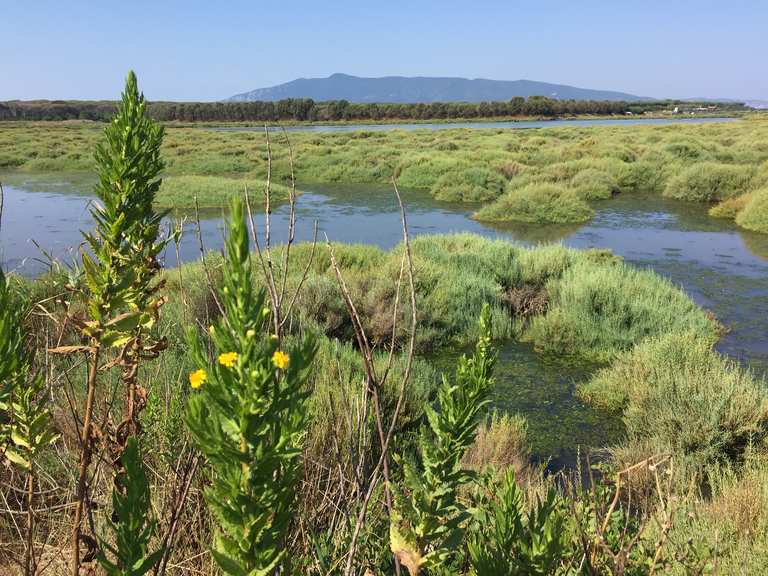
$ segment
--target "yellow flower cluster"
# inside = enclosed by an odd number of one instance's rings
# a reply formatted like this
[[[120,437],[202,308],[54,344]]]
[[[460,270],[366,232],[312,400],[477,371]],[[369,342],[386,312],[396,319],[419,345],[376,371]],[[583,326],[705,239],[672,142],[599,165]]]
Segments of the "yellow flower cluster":
[[[207,375],[204,369],[200,369],[190,373],[189,378],[190,384],[193,389],[196,389],[206,382],[207,378]]]
[[[203,385],[207,380],[207,372],[203,369],[199,369],[190,373],[189,377],[189,381],[192,388],[196,389]],[[272,363],[278,369],[283,370],[287,368],[290,359],[288,354],[280,350],[276,350],[272,357]],[[237,361],[239,355],[235,352],[222,353],[218,357],[218,362],[222,365],[228,368],[232,368]]]
[[[223,353],[218,356],[218,362],[225,367],[232,368],[235,364],[239,355],[235,352],[226,352],[228,353]]]
[[[274,352],[272,358],[272,362],[275,367],[279,369],[284,370],[288,366],[289,362],[289,356],[284,351],[278,350]]]

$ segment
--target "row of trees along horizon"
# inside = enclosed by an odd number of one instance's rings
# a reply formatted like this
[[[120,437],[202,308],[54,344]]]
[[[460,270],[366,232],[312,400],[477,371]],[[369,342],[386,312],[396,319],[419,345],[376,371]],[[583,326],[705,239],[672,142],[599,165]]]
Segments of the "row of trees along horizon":
[[[215,121],[235,122],[258,121],[326,121],[357,120],[412,120],[523,117],[551,117],[575,115],[617,115],[655,113],[677,109],[681,112],[703,109],[720,112],[745,111],[744,103],[726,102],[697,102],[674,100],[661,100],[637,102],[617,101],[561,100],[538,96],[515,97],[507,101],[470,103],[464,102],[402,103],[351,103],[345,100],[317,102],[309,98],[293,98],[276,101],[226,102],[147,102],[147,113],[151,118],[162,121],[198,122]],[[32,101],[0,101],[0,121],[39,120],[79,120],[107,121],[115,114],[118,102],[112,101],[37,100]]]

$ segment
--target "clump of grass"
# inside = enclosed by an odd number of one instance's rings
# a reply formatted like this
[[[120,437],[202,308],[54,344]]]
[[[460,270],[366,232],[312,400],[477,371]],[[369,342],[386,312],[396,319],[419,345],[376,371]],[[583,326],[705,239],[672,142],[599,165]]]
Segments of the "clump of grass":
[[[671,179],[664,191],[664,196],[684,200],[702,202],[717,202],[740,195],[748,191],[754,171],[751,166],[739,166],[706,162],[693,165]]]
[[[188,175],[186,176],[171,176],[164,179],[159,192],[156,197],[156,206],[164,208],[194,208],[196,197],[200,208],[214,208],[225,207],[230,204],[233,197],[240,197],[244,194],[246,187],[253,202],[263,202],[264,181],[229,178],[220,176],[200,176]],[[278,202],[288,198],[289,190],[287,186],[272,183],[271,187],[272,193],[271,197],[273,201]]]
[[[579,394],[592,404],[622,410],[628,441],[619,451],[635,452],[632,446],[644,446],[658,453],[669,452],[680,456],[689,469],[701,473],[709,466],[737,461],[743,458],[750,446],[760,447],[768,434],[768,395],[765,388],[766,384],[730,360],[713,351],[711,340],[692,332],[670,332],[665,335],[650,339],[618,359],[613,366],[602,370],[588,383],[579,387]]]
[[[487,420],[479,426],[474,442],[465,453],[462,459],[462,466],[472,470],[481,471],[490,466],[494,468],[498,473],[502,474],[509,470],[514,471],[516,479],[523,479],[529,472],[531,454],[528,442],[528,428],[527,421],[523,416],[494,412]]]
[[[709,215],[714,217],[734,220],[745,207],[751,199],[751,193],[747,193],[731,198],[729,198],[712,207],[708,211]]]
[[[550,308],[546,315],[534,318],[525,335],[542,352],[560,354],[574,354],[600,361],[611,360],[619,353],[630,349],[649,336],[691,330],[712,343],[718,336],[718,326],[708,315],[688,298],[683,291],[651,271],[639,270],[621,263],[609,263],[602,265],[582,260],[565,271],[560,279],[549,280],[546,287],[549,296]]]
[[[527,166],[519,162],[515,161],[510,161],[505,163],[498,167],[498,171],[503,175],[505,179],[510,180],[520,175],[525,172]]]
[[[576,195],[585,200],[600,200],[609,199],[615,194],[619,192],[619,186],[615,177],[604,171],[592,168],[588,168],[576,174],[571,181],[571,185]]]
[[[768,233],[768,187],[754,192],[750,194],[749,200],[741,211],[736,215],[736,223],[745,228],[759,232]]]
[[[672,141],[663,146],[662,152],[678,160],[685,162],[695,162],[709,159],[710,155],[703,143],[697,140],[690,138],[680,138]]]
[[[555,184],[531,184],[521,189],[510,191],[495,202],[482,208],[475,214],[475,218],[482,221],[515,221],[535,223],[560,223],[583,222],[589,220],[593,215],[592,209],[569,189]]]
[[[768,187],[768,159],[759,165],[756,171],[751,184],[754,189]]]
[[[446,201],[467,201],[478,202],[496,198],[504,191],[504,182],[500,176],[487,168],[473,167],[458,172],[450,171],[439,177],[431,191],[435,198]]]
[[[621,171],[616,174],[617,182],[620,192],[647,193],[658,193],[662,192],[666,183],[667,173],[666,175],[665,164],[651,160],[641,160],[635,162],[624,164]]]

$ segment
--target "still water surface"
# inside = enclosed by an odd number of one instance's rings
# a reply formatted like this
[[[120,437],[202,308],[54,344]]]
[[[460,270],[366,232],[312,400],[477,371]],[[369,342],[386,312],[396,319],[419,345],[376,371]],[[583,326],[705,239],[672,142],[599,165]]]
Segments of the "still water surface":
[[[437,202],[424,191],[403,191],[411,235],[459,232],[469,232],[530,244],[557,242],[579,248],[607,248],[639,267],[649,267],[682,286],[697,303],[714,312],[720,321],[732,330],[720,340],[719,349],[761,373],[768,373],[768,236],[740,230],[730,223],[710,218],[705,208],[655,197],[622,196],[596,204],[596,218],[583,225],[559,226],[517,225],[490,226],[470,219],[474,207]],[[534,452],[539,458],[550,458],[552,467],[573,464],[576,446],[601,446],[622,432],[619,422],[580,403],[573,395],[576,382],[588,377],[596,366],[577,365],[561,359],[541,357],[525,344],[510,343],[501,350],[497,374],[496,400],[499,407],[527,415]],[[81,240],[80,230],[90,229],[91,178],[72,175],[65,181],[60,177],[23,176],[16,174],[5,177],[5,203],[0,239],[0,261],[5,268],[30,276],[45,271],[47,261],[33,241],[55,258],[70,261]],[[333,241],[371,243],[387,249],[401,241],[399,213],[391,190],[383,186],[327,186],[306,186],[298,205],[298,240],[311,240],[313,220],[318,220],[320,238],[325,232]],[[223,242],[223,222],[221,210],[201,214],[202,237],[207,249],[219,249]],[[176,214],[187,221],[179,252],[182,260],[194,260],[200,255],[191,214]],[[273,214],[273,230],[284,231],[287,221],[287,206],[279,206]],[[176,265],[175,248],[165,254],[166,266]],[[435,362],[448,366],[454,355],[448,354]]]
[[[606,126],[658,125],[678,123],[704,123],[737,121],[737,118],[703,117],[643,118],[623,118],[566,120],[506,121],[480,122],[409,123],[371,124],[352,123],[348,124],[304,125],[286,127],[286,131],[299,132],[318,132],[322,133],[337,132],[368,131],[411,130],[441,130],[461,128],[482,129],[524,129],[566,127]],[[263,131],[263,127],[253,126],[225,126],[223,127],[201,127],[201,129],[220,131]]]

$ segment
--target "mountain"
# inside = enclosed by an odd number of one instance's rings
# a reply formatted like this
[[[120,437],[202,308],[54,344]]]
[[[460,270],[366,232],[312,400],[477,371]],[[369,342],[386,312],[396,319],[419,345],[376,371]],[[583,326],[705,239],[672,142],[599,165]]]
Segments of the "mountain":
[[[257,89],[232,96],[228,101],[275,101],[288,98],[311,98],[316,101],[341,100],[363,103],[385,103],[506,101],[516,96],[545,96],[559,99],[641,101],[652,99],[615,91],[595,90],[528,80],[507,81],[442,77],[412,77],[392,76],[376,78],[366,78],[337,73],[325,78],[302,78],[271,87]]]

